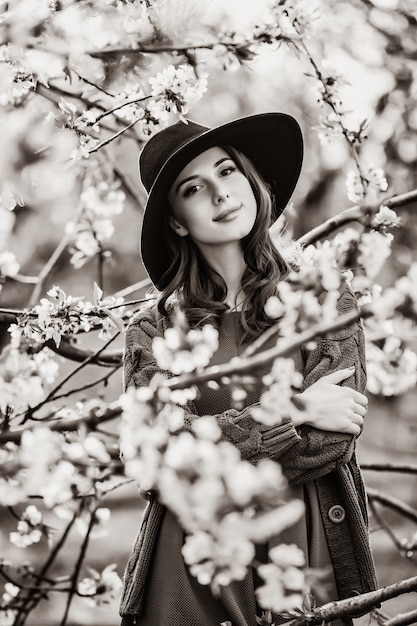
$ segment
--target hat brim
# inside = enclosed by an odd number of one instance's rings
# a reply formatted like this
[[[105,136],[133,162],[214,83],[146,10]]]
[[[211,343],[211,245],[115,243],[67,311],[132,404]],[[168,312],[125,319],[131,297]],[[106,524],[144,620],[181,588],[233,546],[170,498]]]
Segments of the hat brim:
[[[166,275],[172,259],[170,253],[163,240],[162,226],[164,213],[167,209],[167,195],[174,181],[183,168],[194,158],[206,150],[215,146],[230,145],[243,152],[252,162],[262,177],[269,186],[275,199],[274,208],[274,222],[284,210],[294,190],[300,174],[303,156],[303,142],[301,130],[297,121],[290,115],[283,113],[263,113],[237,119],[202,133],[183,145],[167,159],[155,180],[150,190],[143,217],[141,237],[141,254],[144,265],[154,285],[160,290],[165,287],[169,279]]]

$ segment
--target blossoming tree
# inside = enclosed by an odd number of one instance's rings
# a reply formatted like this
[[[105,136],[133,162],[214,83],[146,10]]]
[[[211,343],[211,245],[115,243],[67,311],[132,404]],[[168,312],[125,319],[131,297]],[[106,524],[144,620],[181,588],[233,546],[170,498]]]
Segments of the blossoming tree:
[[[40,602],[53,593],[66,595],[60,624],[66,624],[75,595],[101,604],[117,597],[122,582],[113,564],[85,576],[85,555],[90,538],[108,519],[110,512],[102,503],[104,496],[132,479],[144,491],[157,490],[163,503],[174,511],[187,533],[183,554],[192,574],[214,590],[244,576],[254,557],[254,545],[296,521],[303,511],[300,502],[285,500],[286,483],[278,464],[265,460],[253,465],[236,445],[224,440],[218,422],[207,416],[187,425],[183,406],[195,397],[195,383],[230,384],[237,408],[244,398],[256,363],[272,364],[256,419],[263,424],[277,424],[289,413],[303,409],[292,400],[301,382],[287,356],[291,350],[356,320],[360,313],[336,316],[340,270],[348,275],[359,300],[368,338],[369,392],[389,396],[407,391],[416,384],[417,357],[413,347],[417,316],[417,263],[382,291],[376,282],[389,256],[394,234],[401,221],[394,211],[412,205],[417,196],[411,176],[407,193],[383,195],[389,186],[384,170],[366,159],[367,121],[354,121],[340,94],[345,77],[325,64],[320,51],[332,18],[350,15],[353,24],[364,23],[387,54],[402,95],[410,93],[415,52],[416,16],[412,1],[315,2],[264,0],[252,26],[239,30],[226,20],[219,5],[212,12],[195,0],[84,0],[17,0],[0,3],[1,154],[0,183],[0,273],[7,303],[16,287],[31,286],[31,295],[20,309],[8,304],[1,309],[1,321],[7,331],[0,360],[1,461],[0,502],[17,522],[8,539],[21,550],[44,541],[47,555],[41,564],[0,561],[4,589],[0,600],[0,624],[22,626]],[[122,353],[111,345],[120,339],[133,313],[154,296],[126,300],[149,284],[145,280],[116,293],[104,293],[104,272],[111,260],[111,244],[117,220],[128,201],[143,206],[142,191],[128,180],[115,151],[121,141],[134,140],[135,149],[172,117],[182,117],[207,92],[214,72],[252,63],[266,51],[284,46],[286,55],[298,54],[302,80],[315,84],[318,108],[315,126],[323,141],[342,138],[348,148],[353,168],[347,175],[347,194],[353,205],[305,234],[287,250],[301,269],[278,287],[278,295],[266,305],[280,339],[274,349],[254,355],[253,349],[234,362],[213,370],[207,366],[218,343],[213,327],[189,330],[180,311],[175,326],[152,346],[159,366],[170,373],[169,378],[151,378],[149,386],[105,400],[96,391],[120,372]],[[302,554],[294,547],[279,546],[270,553],[270,564],[258,567],[263,584],[258,591],[258,603],[265,609],[264,624],[273,612],[317,624],[354,611],[370,611],[386,598],[417,589],[417,578],[405,580],[375,592],[322,607],[308,606],[308,583]],[[67,219],[64,235],[38,273],[22,274],[18,254],[10,250],[9,241],[29,213],[51,216],[59,210]],[[415,113],[405,97],[397,106],[409,138],[390,136],[384,140],[391,150],[391,174],[408,173],[417,157],[410,144],[416,128]],[[98,260],[91,301],[51,284],[51,275],[66,254],[74,273]],[[54,565],[75,524],[82,534],[77,559],[66,575],[54,576]],[[379,101],[379,120],[391,114],[387,99]],[[75,401],[76,394],[89,388],[96,397]],[[101,369],[99,379],[86,377],[90,364]],[[54,516],[61,530],[54,534],[48,517]],[[67,364],[64,374],[59,366],[62,356]],[[394,623],[410,623],[410,615]]]

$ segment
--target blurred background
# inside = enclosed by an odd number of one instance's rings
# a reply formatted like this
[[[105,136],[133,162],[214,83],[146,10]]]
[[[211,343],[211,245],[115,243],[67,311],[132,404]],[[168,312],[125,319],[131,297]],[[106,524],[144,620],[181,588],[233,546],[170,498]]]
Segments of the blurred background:
[[[365,119],[369,121],[368,138],[361,150],[361,159],[374,167],[382,167],[389,182],[386,198],[417,188],[417,11],[414,0],[327,0],[317,4],[317,20],[306,43],[314,58],[325,59],[345,80],[341,95],[354,128]],[[292,45],[283,44],[242,65],[230,57],[226,71],[220,71],[213,59],[207,58],[208,92],[187,114],[193,120],[211,126],[242,116],[265,111],[283,111],[294,115],[302,126],[306,145],[303,171],[291,205],[287,210],[285,227],[296,238],[351,204],[346,195],[345,178],[353,166],[348,144],[339,136],[322,143],[315,129],[322,111],[308,60]],[[105,294],[115,294],[146,277],[138,253],[138,247],[144,192],[138,179],[137,160],[143,137],[123,137],[108,148],[108,158],[119,167],[126,196],[124,210],[114,218],[115,231],[110,241],[112,256],[104,265],[103,283]],[[2,213],[0,235],[19,260],[22,275],[37,275],[58,244],[77,209],[76,190],[53,202],[49,198]],[[360,463],[383,462],[415,463],[417,446],[416,390],[397,397],[371,396],[365,429],[359,441],[358,455]],[[102,503],[113,511],[107,535],[93,539],[88,550],[87,563],[98,570],[113,562],[121,575],[138,528],[144,504],[131,484],[114,492]],[[376,504],[383,519],[371,517],[371,535],[380,587],[417,574],[417,559],[407,546],[417,531],[416,523]],[[403,222],[396,232],[392,255],[377,280],[382,286],[389,285],[416,260],[417,226],[416,207],[412,205],[398,211]],[[230,0],[226,3],[214,0],[206,3],[204,20],[238,30],[253,26],[266,0]],[[43,289],[58,284],[68,293],[92,299],[92,286],[97,276],[96,260],[87,261],[78,271],[70,263],[70,252],[64,251]],[[364,470],[365,483],[371,488],[391,495],[416,508],[417,475]],[[118,624],[117,603],[94,609],[77,598],[71,610],[71,626]],[[42,546],[36,546],[19,551],[8,542],[8,531],[14,529],[14,522],[3,509],[1,514],[0,556],[20,561],[41,558]],[[26,306],[33,286],[7,281],[1,296],[1,307],[22,308]],[[28,623],[33,626],[54,625],[61,605],[60,598],[53,597],[41,604]],[[80,394],[80,398],[101,396],[108,400],[116,399],[122,390],[122,374],[119,370],[105,387]],[[413,593],[385,603],[382,610],[391,615],[417,608],[417,594]],[[182,24],[186,32],[180,35],[198,41],[200,13],[188,9]],[[64,572],[72,558],[77,537],[75,529],[68,548],[54,573]],[[150,61],[153,71],[167,64],[167,59],[163,55]],[[402,549],[397,548],[383,524],[392,529],[398,543],[404,540]],[[71,366],[61,358],[60,363],[62,377]],[[92,380],[100,374],[92,366],[87,373]],[[47,189],[51,182],[46,175],[39,183]],[[134,298],[145,295],[143,290],[134,292]],[[89,335],[87,341],[94,345],[95,337]],[[3,328],[3,344],[8,340]]]

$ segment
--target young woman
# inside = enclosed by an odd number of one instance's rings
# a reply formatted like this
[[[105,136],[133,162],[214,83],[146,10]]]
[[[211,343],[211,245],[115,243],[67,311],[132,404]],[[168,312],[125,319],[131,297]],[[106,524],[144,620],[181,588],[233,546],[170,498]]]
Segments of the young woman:
[[[271,241],[268,230],[286,206],[299,176],[303,149],[300,128],[293,118],[280,112],[248,116],[210,130],[193,122],[179,122],[152,136],[142,152],[140,162],[142,180],[149,193],[143,221],[141,245],[143,263],[160,294],[156,304],[137,315],[127,330],[125,356],[125,385],[146,386],[158,369],[151,350],[153,337],[161,336],[170,323],[170,308],[173,298],[185,311],[191,326],[209,322],[219,329],[219,347],[210,364],[225,363],[248,347],[271,323],[264,311],[265,303],[288,273],[288,265]],[[233,442],[251,463],[266,457],[278,460],[296,496],[305,499],[306,513],[300,522],[270,542],[295,543],[305,552],[307,566],[329,571],[325,583],[314,589],[317,604],[373,590],[377,586],[368,540],[366,498],[355,456],[355,438],[360,434],[368,400],[363,394],[366,382],[363,332],[359,323],[320,340],[315,350],[298,350],[292,355],[297,368],[305,376],[301,395],[306,408],[302,415],[272,427],[261,426],[252,417],[251,411],[259,400],[266,367],[255,372],[260,384],[249,392],[243,410],[233,409],[229,390],[224,385],[217,391],[202,385],[198,399],[187,407],[190,416],[215,414],[225,439]],[[229,620],[233,626],[255,626],[258,612],[255,595],[256,575],[250,570],[244,580],[221,588],[220,597],[213,597],[210,590],[190,575],[181,555],[184,534],[173,515],[160,504],[156,494],[150,494],[141,529],[126,569],[121,607],[122,625],[165,626],[217,626]],[[342,314],[357,306],[350,290],[344,284],[337,307]],[[266,560],[268,546],[259,546],[257,557]],[[273,337],[262,348],[273,347]],[[333,623],[350,624],[350,619]]]

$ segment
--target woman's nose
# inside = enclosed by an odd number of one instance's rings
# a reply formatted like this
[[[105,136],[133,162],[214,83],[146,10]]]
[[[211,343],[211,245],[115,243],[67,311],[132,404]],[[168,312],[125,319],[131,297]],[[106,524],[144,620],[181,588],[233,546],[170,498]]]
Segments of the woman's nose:
[[[226,200],[230,198],[230,194],[226,190],[216,189],[214,192],[214,199],[216,204],[220,204]]]

